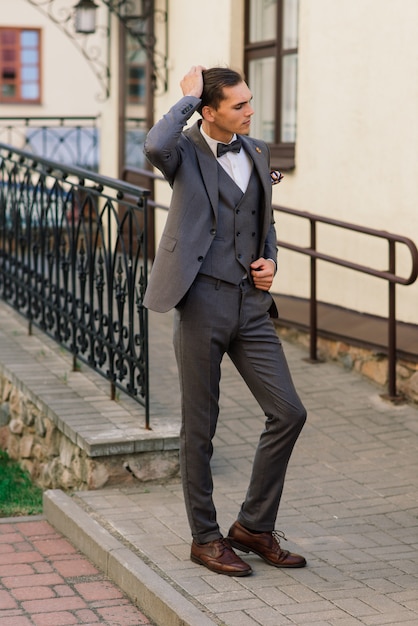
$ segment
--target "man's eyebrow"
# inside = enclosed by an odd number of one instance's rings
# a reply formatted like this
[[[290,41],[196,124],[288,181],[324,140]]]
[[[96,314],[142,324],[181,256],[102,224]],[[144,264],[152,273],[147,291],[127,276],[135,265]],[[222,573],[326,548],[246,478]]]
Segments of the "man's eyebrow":
[[[252,101],[253,97],[252,93],[250,97],[250,98],[246,100],[241,102],[237,102],[232,105],[234,106],[239,106],[247,103]]]

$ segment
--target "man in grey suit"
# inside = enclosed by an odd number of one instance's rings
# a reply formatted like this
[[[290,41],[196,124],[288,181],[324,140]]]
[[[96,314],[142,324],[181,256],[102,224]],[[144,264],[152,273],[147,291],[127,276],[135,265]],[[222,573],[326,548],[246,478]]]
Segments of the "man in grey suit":
[[[306,565],[304,557],[281,549],[275,524],[289,458],[306,419],[306,412],[294,387],[281,344],[270,316],[277,316],[277,311],[269,291],[276,271],[277,257],[276,237],[271,202],[271,178],[268,147],[265,143],[248,137],[252,115],[251,92],[239,73],[226,68],[205,69],[194,65],[181,82],[183,96],[150,131],[145,142],[145,155],[161,171],[173,189],[170,210],[151,273],[144,303],[150,309],[161,312],[175,308],[174,345],[179,373],[182,403],[182,424],[180,436],[180,465],[186,508],[192,534],[191,559],[215,572],[232,576],[244,576],[251,573],[251,567],[236,554],[232,548],[255,553],[275,567],[302,567]],[[266,419],[256,452],[249,487],[236,521],[225,539],[220,530],[212,497],[213,485],[210,463],[219,410],[219,388],[222,358],[227,353],[265,413]],[[203,118],[184,131],[189,119],[197,111]]]

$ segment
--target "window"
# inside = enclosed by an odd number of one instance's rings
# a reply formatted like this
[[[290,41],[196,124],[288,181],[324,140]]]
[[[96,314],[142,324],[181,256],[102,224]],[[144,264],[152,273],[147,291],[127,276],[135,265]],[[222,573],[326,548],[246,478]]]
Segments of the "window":
[[[252,128],[252,135],[269,143],[271,151],[272,165],[281,169],[292,169],[295,163],[296,121],[297,99],[298,24],[298,0],[246,0],[245,59],[245,73],[254,98],[255,113],[253,117]]]
[[[0,28],[0,103],[40,103],[40,31],[35,29]]]
[[[146,87],[146,64],[147,60],[145,51],[141,48],[138,49],[138,45],[133,41],[131,36],[127,35],[127,51],[126,60],[127,74],[126,95],[127,103],[130,104],[136,105],[145,103]]]

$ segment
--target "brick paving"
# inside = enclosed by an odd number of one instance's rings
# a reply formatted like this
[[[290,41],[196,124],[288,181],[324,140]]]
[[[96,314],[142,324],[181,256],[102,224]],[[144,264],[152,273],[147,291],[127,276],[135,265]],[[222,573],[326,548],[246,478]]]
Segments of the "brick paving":
[[[134,626],[151,624],[147,617],[109,580],[44,519],[36,518],[19,521],[18,517],[0,522],[0,626],[62,626],[79,625]]]

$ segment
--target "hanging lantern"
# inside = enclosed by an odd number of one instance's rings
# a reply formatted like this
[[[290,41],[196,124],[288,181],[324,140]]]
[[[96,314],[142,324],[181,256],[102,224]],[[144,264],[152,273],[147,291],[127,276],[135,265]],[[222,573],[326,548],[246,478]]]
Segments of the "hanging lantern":
[[[87,34],[91,34],[95,32],[96,28],[96,11],[98,7],[92,0],[80,0],[76,6],[75,4],[75,29],[77,33]]]

